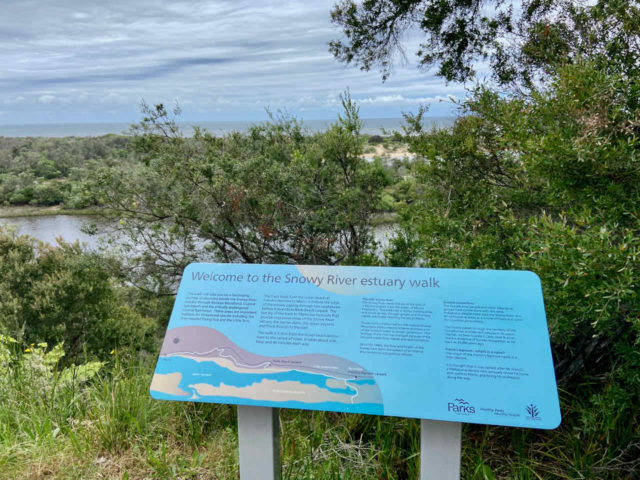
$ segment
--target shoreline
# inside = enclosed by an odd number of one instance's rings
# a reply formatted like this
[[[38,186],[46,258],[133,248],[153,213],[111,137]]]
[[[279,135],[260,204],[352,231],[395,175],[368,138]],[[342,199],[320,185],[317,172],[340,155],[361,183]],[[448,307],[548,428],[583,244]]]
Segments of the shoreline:
[[[380,212],[372,215],[370,225],[374,228],[382,226],[393,225],[397,223],[398,219],[397,220],[398,214],[394,212]]]
[[[0,206],[0,219],[7,218],[36,217],[42,217],[63,215],[82,216],[95,216],[100,214],[100,210],[96,208],[74,209],[65,209],[59,205],[53,206],[34,206],[24,205],[22,206]],[[397,213],[393,212],[380,212],[373,215],[370,223],[373,228],[386,225],[394,225],[397,221]]]
[[[59,205],[51,206],[38,206],[23,205],[19,206],[0,206],[0,218],[36,217],[63,215],[88,216],[97,215],[100,211],[96,208],[74,209],[66,209]]]

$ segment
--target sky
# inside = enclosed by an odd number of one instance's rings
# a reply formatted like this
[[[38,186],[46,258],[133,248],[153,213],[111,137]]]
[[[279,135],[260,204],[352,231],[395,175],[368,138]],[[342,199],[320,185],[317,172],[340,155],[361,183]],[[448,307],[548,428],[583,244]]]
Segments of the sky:
[[[265,109],[282,110],[303,119],[333,119],[340,108],[340,93],[348,89],[359,105],[363,118],[396,118],[403,112],[416,111],[419,105],[429,105],[430,116],[450,116],[455,110],[453,99],[462,99],[466,93],[464,86],[446,83],[431,73],[419,70],[413,53],[420,41],[418,33],[407,34],[405,41],[408,54],[406,60],[398,59],[391,77],[383,83],[379,71],[362,72],[357,66],[341,64],[328,52],[328,41],[342,37],[340,29],[329,21],[333,0],[293,1],[283,0],[177,1],[123,0],[4,0],[0,8],[0,124],[131,122],[140,120],[140,102],[181,106],[183,120],[204,121],[261,120],[266,118]]]

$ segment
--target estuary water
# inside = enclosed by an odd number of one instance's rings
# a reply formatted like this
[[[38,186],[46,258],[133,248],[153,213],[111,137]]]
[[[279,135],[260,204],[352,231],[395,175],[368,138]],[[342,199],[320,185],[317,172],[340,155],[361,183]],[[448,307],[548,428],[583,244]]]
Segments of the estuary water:
[[[62,215],[54,215],[52,216],[16,217],[8,218],[0,218],[0,224],[9,226],[15,228],[18,234],[25,235],[29,235],[37,239],[50,244],[55,245],[58,238],[68,243],[72,243],[77,241],[84,245],[89,249],[95,250],[99,244],[100,237],[96,235],[89,235],[83,232],[81,228],[100,221],[96,217],[88,216]]]
[[[17,233],[23,235],[29,235],[44,242],[55,245],[58,238],[68,243],[79,242],[90,250],[96,250],[104,238],[99,235],[89,235],[83,232],[82,228],[94,224],[101,228],[109,225],[98,217],[90,216],[64,215],[55,215],[53,216],[0,218],[0,225],[5,225],[16,229]],[[375,227],[374,232],[380,253],[389,245],[389,240],[393,234],[393,225],[386,224]]]

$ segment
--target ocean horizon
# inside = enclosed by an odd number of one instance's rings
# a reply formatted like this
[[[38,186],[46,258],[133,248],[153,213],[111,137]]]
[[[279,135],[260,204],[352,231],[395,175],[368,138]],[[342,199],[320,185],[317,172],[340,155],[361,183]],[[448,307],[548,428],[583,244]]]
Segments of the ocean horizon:
[[[7,137],[92,137],[112,134],[125,135],[130,134],[130,128],[134,123],[118,122],[111,123],[60,123],[38,124],[0,124],[0,136]],[[194,126],[202,128],[215,135],[222,135],[236,131],[245,132],[252,125],[264,123],[264,121],[186,121],[178,123],[186,136],[192,135]],[[363,124],[362,133],[370,135],[389,133],[402,130],[404,118],[362,118]],[[425,117],[423,122],[426,128],[434,127],[443,128],[453,125],[455,117],[437,117]],[[301,120],[303,126],[313,132],[326,130],[336,119],[318,120]]]

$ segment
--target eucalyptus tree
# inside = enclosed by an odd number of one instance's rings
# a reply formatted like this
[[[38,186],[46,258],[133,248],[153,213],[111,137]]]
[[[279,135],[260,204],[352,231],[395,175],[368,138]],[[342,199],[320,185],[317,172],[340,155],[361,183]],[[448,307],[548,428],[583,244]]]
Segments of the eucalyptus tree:
[[[360,133],[361,123],[356,105],[347,94],[343,98],[344,113],[324,132],[313,134],[305,131],[300,122],[284,115],[273,115],[270,121],[253,126],[246,132],[217,137],[199,129],[189,138],[182,134],[173,114],[161,105],[146,108],[146,117],[133,131],[137,161],[98,171],[94,187],[104,213],[114,220],[121,239],[119,245],[127,250],[131,277],[137,284],[156,291],[170,292],[187,264],[198,260],[255,263],[344,264],[366,261],[373,248],[371,217],[376,210],[382,188],[389,183],[388,173],[380,163],[367,163],[361,155],[365,139]]]

